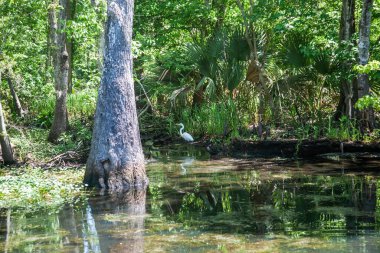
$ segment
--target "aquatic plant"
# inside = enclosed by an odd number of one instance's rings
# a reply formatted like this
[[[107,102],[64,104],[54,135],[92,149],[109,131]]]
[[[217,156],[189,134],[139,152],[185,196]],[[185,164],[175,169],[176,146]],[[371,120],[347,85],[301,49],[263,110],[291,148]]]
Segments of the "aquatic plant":
[[[75,203],[85,196],[84,185],[82,184],[82,180],[84,171],[81,169],[61,169],[49,170],[38,168],[25,167],[21,169],[13,169],[3,172],[4,174],[0,176],[0,188],[2,189],[0,193],[0,209],[22,209],[30,211],[36,211],[42,209],[48,209],[54,211],[58,210],[63,205],[67,203],[73,204]]]

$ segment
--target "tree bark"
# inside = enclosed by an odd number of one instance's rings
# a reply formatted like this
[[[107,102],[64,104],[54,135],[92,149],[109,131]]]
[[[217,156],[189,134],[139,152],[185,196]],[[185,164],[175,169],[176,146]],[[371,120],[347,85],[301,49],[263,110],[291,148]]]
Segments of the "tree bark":
[[[54,82],[55,83],[56,99],[55,109],[53,123],[48,138],[49,142],[56,142],[61,134],[67,130],[68,124],[68,119],[66,103],[68,86],[69,72],[69,55],[67,49],[67,36],[65,31],[67,18],[67,9],[69,4],[69,0],[59,0],[60,9],[58,19],[56,15],[56,11],[58,0],[52,0],[52,5],[49,11],[49,20],[51,32],[51,40],[53,47]]]
[[[335,115],[335,119],[338,120],[345,114],[350,120],[353,116],[355,100],[357,99],[357,95],[354,94],[355,91],[354,86],[354,80],[342,80],[340,86],[340,98]],[[342,5],[340,27],[340,32],[339,36],[340,38],[340,42],[352,42],[352,37],[355,32],[355,0],[342,0]],[[351,67],[351,63],[345,63],[344,68],[348,71]]]
[[[15,158],[14,157],[13,152],[9,138],[6,129],[5,119],[2,107],[1,100],[1,96],[0,98],[0,144],[2,153],[2,157],[5,164],[12,164],[16,162]],[[1,80],[1,72],[0,74],[0,82]]]
[[[74,61],[75,45],[75,41],[73,36],[72,36],[68,39],[67,44],[67,49],[69,60],[68,80],[68,93],[71,94],[73,90],[73,69]],[[72,0],[72,1],[68,6],[66,14],[67,16],[67,20],[74,20],[75,18],[76,10],[77,0]]]
[[[68,80],[68,93],[71,94],[73,93],[73,65],[74,61],[73,57],[75,50],[75,44],[72,38],[71,40],[68,44],[68,48],[67,46],[68,51],[69,63]]]
[[[364,66],[364,65],[368,64],[369,59],[370,39],[370,29],[372,16],[372,12],[373,0],[363,0],[362,14],[360,23],[359,34],[358,50],[359,58],[359,64]],[[374,117],[372,109],[366,109],[360,112],[359,112],[357,116],[361,130],[363,133],[366,129],[373,130],[374,126]],[[370,94],[370,90],[369,79],[367,74],[358,74],[358,99]]]
[[[0,104],[0,140],[2,155],[3,160],[5,164],[12,164],[16,162],[15,158],[14,157],[13,152],[9,138],[7,134],[4,116],[1,103]]]
[[[15,90],[15,88],[13,84],[11,74],[9,70],[8,73],[7,80],[10,91],[13,99],[14,107],[16,114],[20,117],[24,117],[24,113],[25,113],[22,107],[21,103]],[[16,78],[13,78],[13,80],[16,80]]]
[[[108,18],[106,27],[105,38],[104,70],[100,87],[99,92],[90,154],[87,162],[84,182],[90,186],[95,186],[112,190],[128,189],[134,187],[142,187],[147,185],[148,181],[145,170],[145,166],[140,137],[136,107],[134,87],[132,74],[133,62],[131,50],[134,0],[109,0],[108,5],[107,14]]]

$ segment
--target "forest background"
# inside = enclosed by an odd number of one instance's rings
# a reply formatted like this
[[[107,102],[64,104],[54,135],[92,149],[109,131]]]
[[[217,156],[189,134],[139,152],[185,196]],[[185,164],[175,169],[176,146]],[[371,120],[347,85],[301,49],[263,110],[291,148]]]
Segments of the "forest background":
[[[176,123],[182,122],[195,138],[217,142],[228,142],[236,138],[253,140],[270,139],[314,139],[378,141],[380,134],[377,122],[380,105],[380,2],[376,0],[309,1],[255,0],[179,0],[149,1],[141,0],[135,2],[134,39],[133,45],[135,90],[143,142],[147,145],[169,141],[178,131]],[[75,159],[85,159],[89,148],[98,88],[102,72],[103,34],[106,16],[106,2],[102,0],[66,0],[64,7],[55,0],[11,1],[0,0],[0,44],[1,102],[8,134],[19,161],[56,161],[62,153]],[[56,61],[59,47],[65,47],[64,64],[68,79],[57,84],[61,62]],[[64,104],[68,107],[57,114],[58,95],[66,92]]]

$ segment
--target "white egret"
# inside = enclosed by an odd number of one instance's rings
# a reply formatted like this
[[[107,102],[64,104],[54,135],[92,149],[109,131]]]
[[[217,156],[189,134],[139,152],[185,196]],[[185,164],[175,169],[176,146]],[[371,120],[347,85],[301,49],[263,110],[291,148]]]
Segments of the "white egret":
[[[179,133],[182,138],[186,141],[189,142],[193,142],[194,140],[192,136],[188,133],[187,132],[183,132],[184,126],[181,122],[180,124],[176,124],[180,126],[181,126]]]

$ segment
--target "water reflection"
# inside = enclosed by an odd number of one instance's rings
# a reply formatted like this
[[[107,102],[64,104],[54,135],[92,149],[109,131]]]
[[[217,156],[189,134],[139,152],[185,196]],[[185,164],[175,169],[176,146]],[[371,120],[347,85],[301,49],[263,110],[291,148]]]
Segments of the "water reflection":
[[[62,237],[60,241],[64,246],[71,249],[71,253],[72,252],[78,253],[82,251],[80,249],[79,238],[81,237],[80,233],[83,232],[83,235],[85,231],[81,231],[77,228],[81,228],[77,224],[81,222],[76,219],[76,216],[74,210],[72,206],[67,206],[64,210],[58,214],[58,224],[60,229],[66,232],[66,233],[62,235]]]
[[[140,190],[106,195],[98,195],[93,197],[82,207],[73,208],[72,206],[68,205],[57,214],[43,213],[25,214],[21,212],[17,212],[12,217],[9,209],[6,213],[6,216],[1,215],[1,246],[5,252],[91,252],[95,253],[102,252],[128,252],[135,253],[144,252],[144,239],[143,235],[146,204],[146,190]]]
[[[92,252],[96,253],[101,252],[100,248],[99,239],[95,224],[95,221],[92,214],[92,210],[90,206],[87,206],[86,211],[86,219],[83,223],[83,241],[84,253]]]
[[[88,224],[91,224],[91,235],[97,237],[93,244],[95,248],[87,248],[90,250],[84,252],[128,252],[135,253],[144,252],[144,239],[143,235],[144,227],[144,222],[146,211],[146,190],[137,190],[135,191],[113,193],[106,196],[98,196],[90,199],[89,204],[87,208],[88,212],[87,220]]]
[[[245,185],[239,185],[240,179],[234,179],[222,188],[217,182],[210,182],[206,185],[195,183],[193,190],[188,188],[186,183],[181,191],[173,192],[167,200],[172,203],[168,213],[162,206],[164,214],[175,213],[169,219],[182,222],[189,226],[196,226],[201,222],[203,230],[227,233],[246,233],[263,235],[274,232],[290,235],[300,233],[309,235],[324,234],[323,228],[337,222],[333,232],[337,235],[341,232],[346,233],[348,229],[354,233],[361,233],[360,226],[365,229],[370,228],[368,224],[375,224],[374,215],[376,211],[376,181],[349,177],[344,178],[318,177],[284,178],[261,181],[256,174],[247,173],[239,176],[246,178]],[[356,230],[349,229],[349,223],[353,216]]]
[[[31,214],[16,210],[5,210],[0,213],[0,245],[4,252],[179,252],[376,252],[380,252],[380,178],[377,173],[378,161],[360,164],[350,161],[317,161],[312,162],[260,161],[215,160],[211,161],[193,159],[188,155],[188,160],[181,158],[175,160],[149,164],[148,172],[151,184],[147,190],[101,195],[97,193],[81,206],[67,206],[58,213],[43,212]],[[190,160],[186,174],[182,173],[178,165],[183,165]]]
[[[192,165],[195,160],[195,157],[186,157],[181,160],[180,168],[181,166],[181,175],[186,175],[187,173],[187,169]]]
[[[11,215],[11,211],[9,208],[6,212],[6,215],[4,221],[2,218],[0,225],[1,223],[1,227],[5,226],[5,239],[4,248],[4,252],[7,253],[8,251],[10,229],[11,219],[10,220]]]

